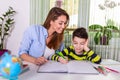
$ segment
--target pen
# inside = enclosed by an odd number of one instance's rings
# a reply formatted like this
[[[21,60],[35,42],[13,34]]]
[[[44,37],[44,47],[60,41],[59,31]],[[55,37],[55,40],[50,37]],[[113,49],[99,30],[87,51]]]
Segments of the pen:
[[[107,67],[104,67],[107,69],[113,72],[118,73],[120,73],[118,71],[111,69]]]
[[[65,59],[64,55],[62,53],[58,51],[55,52],[60,56]]]

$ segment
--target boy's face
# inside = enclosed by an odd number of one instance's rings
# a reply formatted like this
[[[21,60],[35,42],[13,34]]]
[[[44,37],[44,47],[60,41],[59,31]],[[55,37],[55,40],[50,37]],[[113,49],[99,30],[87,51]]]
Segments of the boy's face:
[[[72,41],[76,54],[78,54],[78,55],[82,53],[84,49],[84,46],[86,42],[86,39],[77,37],[75,36],[72,40]]]

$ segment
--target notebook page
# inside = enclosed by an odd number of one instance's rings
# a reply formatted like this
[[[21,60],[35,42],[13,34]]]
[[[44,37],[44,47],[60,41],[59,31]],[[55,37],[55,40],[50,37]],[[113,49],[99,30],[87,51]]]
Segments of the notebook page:
[[[39,67],[37,71],[38,72],[52,72],[50,73],[55,72],[59,72],[59,73],[63,72],[67,72],[68,69],[67,68],[66,64],[63,64],[59,62],[55,61],[48,61],[48,62],[40,66]]]
[[[69,63],[67,65],[68,69],[68,73],[75,73],[88,74],[98,74],[100,73],[96,70],[94,68],[90,62],[84,61],[69,61]]]

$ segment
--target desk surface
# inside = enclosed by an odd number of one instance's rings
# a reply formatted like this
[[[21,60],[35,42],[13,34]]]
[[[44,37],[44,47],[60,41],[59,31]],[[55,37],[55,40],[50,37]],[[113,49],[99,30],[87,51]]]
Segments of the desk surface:
[[[116,73],[109,73],[106,75],[100,74],[96,75],[92,74],[75,74],[61,73],[38,73],[37,74],[36,69],[39,67],[33,64],[29,63],[30,69],[30,70],[24,73],[19,76],[19,80],[120,80],[120,74]],[[120,63],[112,60],[103,60],[102,64],[108,64],[106,63],[110,64],[111,62],[112,66],[114,63],[116,66],[116,64],[120,65]],[[5,79],[4,79],[0,77],[0,80],[7,80]]]

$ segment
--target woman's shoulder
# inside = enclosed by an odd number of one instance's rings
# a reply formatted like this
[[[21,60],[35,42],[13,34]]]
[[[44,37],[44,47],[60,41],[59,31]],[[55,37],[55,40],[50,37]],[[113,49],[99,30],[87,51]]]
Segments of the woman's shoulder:
[[[47,32],[47,30],[44,26],[40,25],[35,25],[37,24],[33,25],[30,25],[26,30],[26,32],[36,32],[40,31]]]
[[[35,25],[30,25],[30,27],[28,27],[28,30],[40,29],[45,30],[47,29],[43,26],[41,25],[33,24]]]
[[[25,31],[24,33],[26,34],[33,35],[37,35],[35,34],[40,35],[48,35],[47,30],[44,26],[40,25],[30,25]]]

